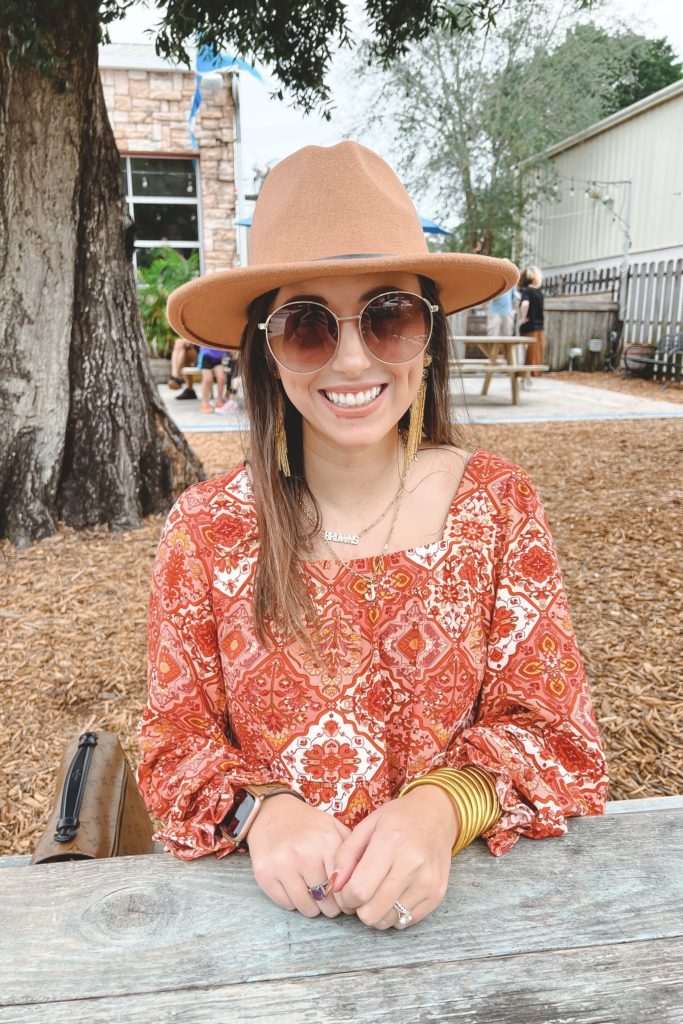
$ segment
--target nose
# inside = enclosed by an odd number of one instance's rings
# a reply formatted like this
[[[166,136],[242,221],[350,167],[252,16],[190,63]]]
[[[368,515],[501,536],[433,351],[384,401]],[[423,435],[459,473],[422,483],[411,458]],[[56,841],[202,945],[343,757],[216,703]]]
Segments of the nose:
[[[372,365],[372,359],[364,345],[360,333],[360,322],[358,318],[345,318],[339,325],[339,340],[333,357],[330,363],[330,367],[341,374],[351,377],[359,376]]]

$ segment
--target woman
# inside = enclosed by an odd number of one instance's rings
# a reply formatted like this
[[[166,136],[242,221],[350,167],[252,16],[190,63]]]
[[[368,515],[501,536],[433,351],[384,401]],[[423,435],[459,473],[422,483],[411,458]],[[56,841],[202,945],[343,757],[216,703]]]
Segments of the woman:
[[[201,344],[229,345],[242,329],[242,373],[251,426],[250,459],[224,476],[189,488],[169,514],[154,566],[149,618],[149,701],[142,718],[139,784],[150,809],[166,823],[157,837],[182,860],[248,847],[256,880],[277,905],[310,916],[356,913],[365,924],[381,929],[415,924],[438,906],[446,890],[452,855],[482,834],[496,856],[510,850],[520,835],[536,838],[564,834],[567,816],[603,813],[607,781],[601,746],[545,515],[526,473],[497,455],[461,448],[449,418],[446,315],[512,288],[518,273],[506,260],[428,252],[416,211],[392,170],[367,148],[346,141],[331,148],[307,147],[277,165],[264,184],[252,221],[252,265],[197,280],[171,295],[168,317],[177,331]]]
[[[520,277],[519,285],[520,293],[520,301],[518,317],[519,329],[519,334],[530,341],[526,348],[525,365],[538,365],[543,363],[544,355],[544,298],[541,290],[542,274],[538,267],[531,266],[524,269]],[[541,376],[542,371],[534,370],[529,373],[535,377]],[[530,383],[529,375],[526,382]]]

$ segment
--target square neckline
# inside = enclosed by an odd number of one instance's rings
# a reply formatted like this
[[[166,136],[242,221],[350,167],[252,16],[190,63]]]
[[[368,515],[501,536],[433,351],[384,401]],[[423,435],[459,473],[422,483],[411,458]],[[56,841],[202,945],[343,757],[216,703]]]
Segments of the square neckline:
[[[407,556],[418,552],[427,552],[441,548],[445,543],[456,505],[459,503],[464,485],[469,476],[471,464],[482,451],[481,447],[475,447],[467,460],[464,471],[452,498],[445,518],[441,536],[436,540],[430,543],[386,552],[383,557],[386,562],[399,560],[401,556]],[[371,555],[361,556],[342,560],[329,558],[312,560],[304,559],[299,560],[303,566],[323,569],[333,566],[342,568],[367,567],[382,557],[382,553]]]

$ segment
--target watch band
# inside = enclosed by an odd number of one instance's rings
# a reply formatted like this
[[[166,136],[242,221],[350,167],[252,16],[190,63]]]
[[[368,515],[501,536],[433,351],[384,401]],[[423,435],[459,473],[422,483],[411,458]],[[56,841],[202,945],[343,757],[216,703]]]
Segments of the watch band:
[[[237,788],[234,795],[233,804],[221,823],[222,832],[237,845],[241,844],[245,839],[264,801],[269,797],[281,794],[289,794],[305,802],[305,798],[295,791],[280,783],[268,784],[246,784]]]
[[[259,796],[265,798],[283,793],[290,794],[298,797],[303,800],[304,798],[299,794],[283,784],[279,783],[272,783],[268,784],[249,784],[239,787],[255,796]]]

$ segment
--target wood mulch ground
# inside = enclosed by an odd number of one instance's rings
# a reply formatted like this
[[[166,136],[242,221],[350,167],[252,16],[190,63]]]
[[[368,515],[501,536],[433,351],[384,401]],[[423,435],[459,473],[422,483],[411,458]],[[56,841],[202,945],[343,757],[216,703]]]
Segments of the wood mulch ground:
[[[683,404],[683,382],[662,382],[637,378],[625,378],[619,373],[563,371],[551,373],[549,379],[554,380],[566,381],[574,384],[616,391],[636,396]]]
[[[675,420],[618,421],[468,427],[467,446],[482,445],[523,465],[534,479],[546,504],[563,565],[575,627],[581,643],[611,770],[610,799],[618,799],[683,793],[683,666],[680,659],[683,630],[683,530],[683,465],[682,424]],[[154,517],[133,533],[115,534],[101,528],[78,533],[65,529],[24,551],[0,542],[4,600],[0,609],[0,680],[3,696],[0,724],[0,854],[30,852],[42,830],[53,796],[55,773],[66,741],[87,728],[118,732],[132,763],[137,765],[136,724],[145,699],[145,616],[150,570],[164,517]],[[210,474],[221,473],[241,458],[242,442],[238,434],[194,434],[189,439]]]

